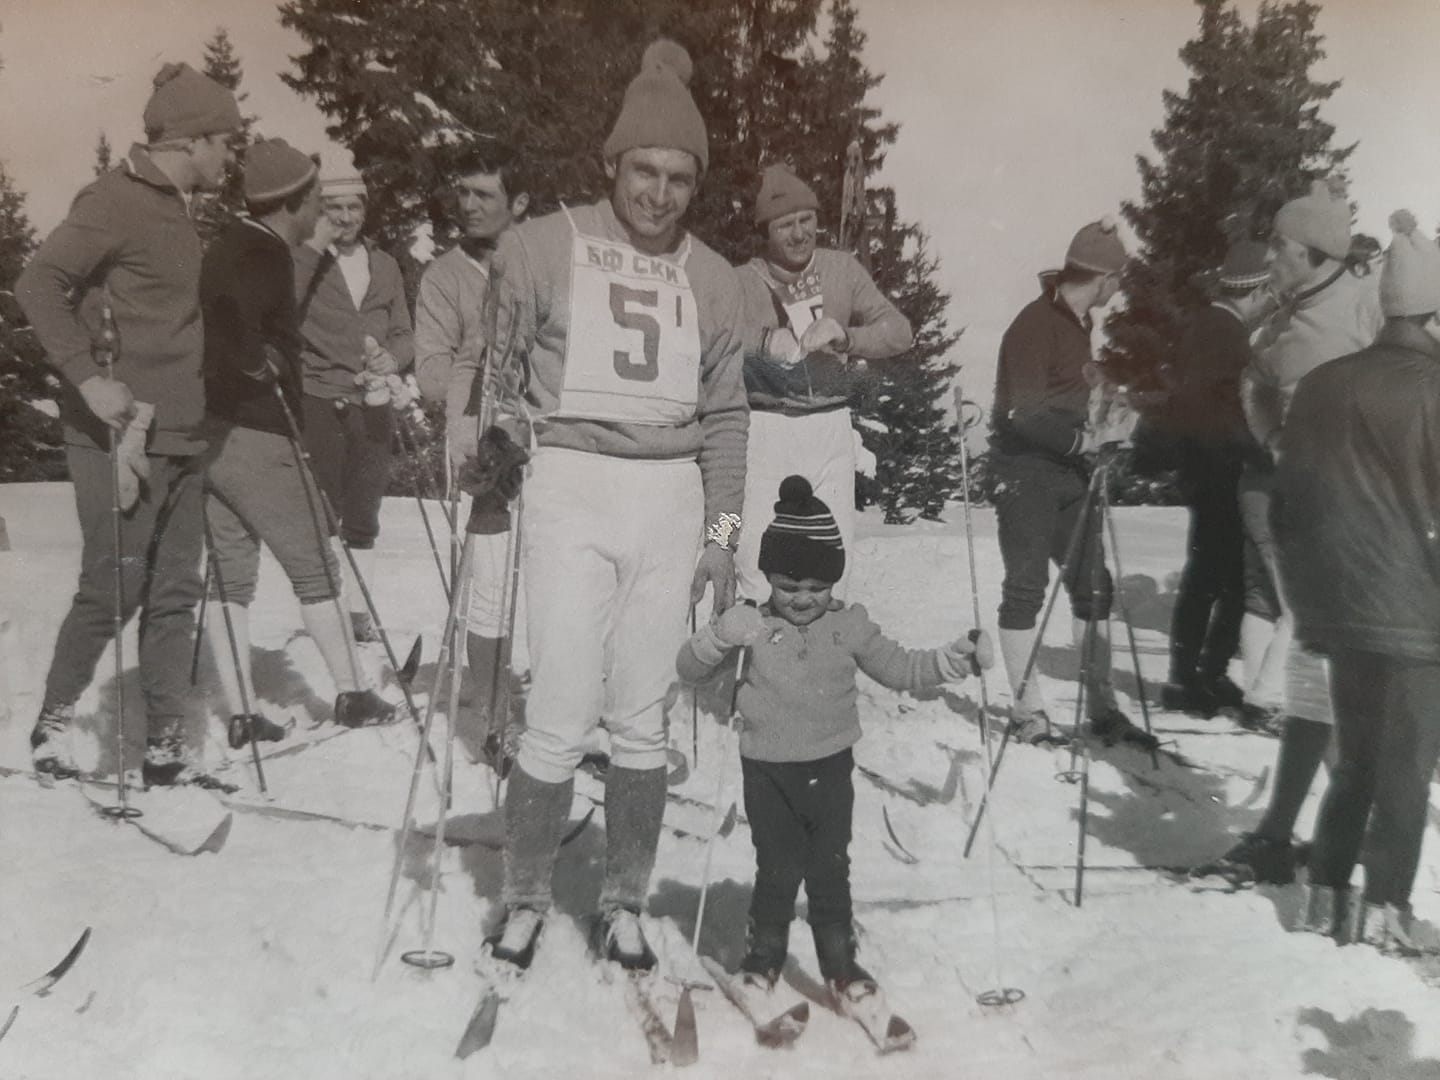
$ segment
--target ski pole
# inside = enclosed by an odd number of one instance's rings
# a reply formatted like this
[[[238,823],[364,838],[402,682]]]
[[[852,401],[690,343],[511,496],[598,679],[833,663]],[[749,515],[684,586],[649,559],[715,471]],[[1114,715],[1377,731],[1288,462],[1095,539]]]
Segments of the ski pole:
[[[692,951],[698,956],[701,935],[707,903],[715,843],[720,834],[726,813],[722,808],[730,746],[726,745],[722,747],[720,763],[717,768],[717,783],[714,801],[714,826],[707,840],[695,926],[692,938]],[[687,983],[682,990],[677,1008],[673,1042],[672,1061],[681,1066],[692,1064],[698,1059],[698,1036],[690,987]],[[746,648],[742,647],[736,652],[735,681],[730,704],[730,727],[733,733],[738,731],[737,701],[745,666]]]
[[[201,648],[201,640],[204,630],[208,604],[208,596],[211,585],[211,561],[207,558],[204,569],[204,577],[202,583],[202,596],[196,620],[196,625],[190,669],[190,686],[196,686],[198,679],[198,671]]]
[[[234,670],[258,784],[261,794],[268,794],[258,743],[253,728],[251,699],[246,686],[246,669],[241,666],[243,661],[248,667],[248,657],[241,658],[223,577],[219,569],[217,555],[207,511],[202,508],[202,517],[207,553],[207,566],[206,581],[210,580],[212,570]]]
[[[408,414],[397,409],[399,422],[397,428],[402,448],[410,460],[412,476],[412,492],[419,511],[425,533],[439,576],[442,589],[448,604],[451,588],[426,506],[429,484],[422,482],[421,475],[426,472]]]
[[[500,807],[500,787],[509,770],[505,763],[509,723],[513,704],[513,691],[511,677],[514,643],[514,626],[518,604],[523,496],[523,488],[510,507],[510,527],[507,541],[505,590],[502,601],[501,624],[505,631],[504,644],[497,654],[491,682],[490,726],[495,737],[494,766],[494,806]]]
[[[987,848],[987,870],[994,942],[993,965],[994,986],[976,997],[978,1004],[994,1006],[1012,1004],[1024,998],[1023,990],[1006,986],[1003,978],[1002,941],[995,882],[995,854],[994,811],[986,818]],[[975,403],[965,402],[958,387],[954,393],[960,430],[960,445],[964,518],[974,628],[978,634],[981,627],[981,618],[970,492],[970,470],[966,436],[970,428],[979,422],[978,405],[976,419],[968,423],[964,420],[964,407]],[[972,668],[978,680],[981,700],[980,717],[980,732],[985,754],[987,775],[993,775],[995,764],[992,754],[989,723],[991,712],[985,673],[976,660]],[[987,788],[987,798],[993,789]]]
[[[691,698],[692,702],[692,756],[691,767],[698,771],[699,766],[698,755],[698,694],[692,686]],[[697,631],[697,605],[693,604],[690,611],[690,631],[692,638]]]

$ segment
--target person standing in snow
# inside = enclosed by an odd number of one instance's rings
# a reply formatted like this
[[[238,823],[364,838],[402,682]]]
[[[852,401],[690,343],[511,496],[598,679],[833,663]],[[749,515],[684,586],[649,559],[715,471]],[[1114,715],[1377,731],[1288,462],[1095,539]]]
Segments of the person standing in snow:
[[[147,145],[135,145],[121,167],[105,172],[77,195],[65,219],[36,251],[16,285],[16,297],[62,381],[61,413],[83,544],[79,586],[57,637],[41,711],[30,738],[35,769],[63,777],[77,772],[68,736],[74,710],[114,632],[116,563],[112,540],[112,500],[121,499],[122,618],[141,611],[139,669],[148,722],[143,773],[146,784],[174,784],[196,775],[183,735],[194,698],[186,676],[196,607],[201,592],[202,512],[203,335],[199,293],[201,250],[189,209],[194,191],[219,188],[234,157],[230,142],[242,122],[233,93],[184,64],[165,64],[143,113]],[[119,338],[111,375],[95,362],[96,343],[107,313]],[[121,433],[121,491],[114,491],[108,447],[112,432]]]
[[[883,295],[852,253],[816,247],[819,202],[813,190],[784,164],[766,167],[755,203],[755,223],[764,235],[764,251],[739,270],[745,297],[746,339],[745,378],[751,416],[746,472],[746,500],[741,514],[749,529],[741,534],[736,560],[741,594],[756,601],[765,600],[769,587],[757,564],[760,537],[768,523],[773,493],[782,479],[792,473],[803,474],[832,509],[845,544],[854,546],[856,438],[848,405],[857,370],[868,360],[891,358],[910,348],[914,336],[908,319]],[[835,584],[835,595],[844,596],[844,580]]]
[[[1241,723],[1280,731],[1281,743],[1270,800],[1261,822],[1202,872],[1250,876],[1261,882],[1286,883],[1294,879],[1293,829],[1332,736],[1331,704],[1326,694],[1305,694],[1305,685],[1325,682],[1322,660],[1306,651],[1291,649],[1292,621],[1277,583],[1277,558],[1270,518],[1274,447],[1283,428],[1290,399],[1302,377],[1326,362],[1369,346],[1383,323],[1373,283],[1352,272],[1348,261],[1351,247],[1349,203],[1317,180],[1309,194],[1284,204],[1275,217],[1269,244],[1270,288],[1281,298],[1280,306],[1266,321],[1253,339],[1253,359],[1242,384],[1242,400],[1251,432],[1265,452],[1248,462],[1240,483],[1241,512],[1245,530],[1245,604],[1241,645],[1247,683]]]
[[[1384,951],[1411,954],[1440,951],[1440,936],[1411,913],[1410,897],[1420,859],[1431,777],[1440,753],[1440,597],[1440,349],[1434,317],[1440,308],[1440,251],[1407,210],[1390,217],[1395,234],[1380,277],[1380,302],[1386,320],[1373,346],[1314,368],[1298,382],[1278,441],[1274,485],[1274,522],[1283,590],[1295,614],[1297,642],[1328,657],[1338,756],[1318,816],[1308,866],[1307,898],[1299,928],[1367,942]],[[1348,934],[1351,873],[1361,859],[1365,867],[1363,899]]]
[[[1189,315],[1178,348],[1183,381],[1166,412],[1180,479],[1190,513],[1186,563],[1181,573],[1172,619],[1169,681],[1160,689],[1163,708],[1212,716],[1223,706],[1240,707],[1244,693],[1227,676],[1229,664],[1238,649],[1243,605],[1243,533],[1238,500],[1238,483],[1245,461],[1257,452],[1240,403],[1240,379],[1251,360],[1249,336],[1269,306],[1267,246],[1249,239],[1231,244],[1218,274],[1215,298]]]
[[[249,216],[235,219],[207,250],[201,268],[201,297],[205,323],[205,387],[211,451],[207,467],[206,521],[214,572],[209,600],[216,610],[205,627],[228,711],[229,745],[239,749],[252,739],[279,740],[286,730],[258,712],[250,666],[249,608],[257,584],[260,542],[265,542],[291,581],[306,629],[322,655],[337,690],[335,720],[350,727],[392,720],[395,708],[359,683],[350,630],[337,603],[340,567],[324,531],[317,531],[318,499],[296,457],[285,412],[275,395],[277,384],[298,420],[301,415],[302,379],[292,251],[311,235],[321,210],[316,162],[280,139],[258,140],[247,149],[244,190]]]
[[[521,497],[522,554],[532,681],[521,742],[505,799],[504,924],[492,938],[493,956],[526,967],[552,899],[552,868],[572,797],[574,772],[604,710],[612,750],[606,778],[607,849],[596,939],[599,952],[631,968],[654,965],[638,918],[647,897],[665,802],[667,737],[664,701],[675,679],[673,657],[685,637],[686,611],[710,584],[716,612],[731,606],[734,592],[733,543],[743,494],[747,413],[742,370],[741,297],[735,269],[683,227],[682,219],[709,162],[706,129],[688,88],[692,64],[683,47],[663,39],[648,47],[603,150],[610,198],[522,223],[502,235],[491,265],[487,343],[502,379],[521,367],[537,443]]]
[[[1085,698],[1092,732],[1108,742],[1123,740],[1150,747],[1155,739],[1134,725],[1117,705],[1112,682],[1108,623],[1114,586],[1104,560],[1101,516],[1088,494],[1091,457],[1110,440],[1110,432],[1091,423],[1092,389],[1090,381],[1092,312],[1109,304],[1128,259],[1112,218],[1081,227],[1072,240],[1062,269],[1041,274],[1042,294],[1020,312],[1005,333],[1000,347],[990,443],[997,484],[994,495],[1004,573],[998,623],[1001,652],[1014,695],[1012,731],[1023,739],[1045,734],[1049,721],[1037,674],[1033,671],[1020,696],[1021,684],[1038,632],[1037,619],[1046,595],[1049,562],[1064,568],[1077,641],[1081,641],[1085,624],[1093,619],[1096,630]],[[1082,531],[1072,564],[1064,566],[1070,539],[1077,526]]]
[[[518,163],[509,148],[476,146],[456,161],[454,192],[457,221],[462,230],[461,242],[439,257],[423,272],[415,312],[416,377],[425,399],[445,403],[448,456],[452,469],[461,470],[478,456],[478,419],[483,392],[478,376],[485,352],[483,325],[491,261],[500,235],[522,218],[530,201],[520,182]],[[500,667],[508,652],[505,596],[509,585],[507,555],[510,537],[508,500],[497,491],[474,499],[466,527],[474,545],[465,656],[473,680],[481,718],[475,730],[487,758],[498,768],[504,768],[497,735],[490,730],[498,695],[494,680],[509,677]]]
[[[351,549],[366,583],[373,579],[380,504],[389,480],[394,432],[393,408],[403,406],[406,393],[399,378],[414,359],[414,340],[400,270],[394,258],[363,240],[368,195],[365,183],[348,152],[335,159],[322,160],[320,179],[324,215],[310,241],[295,248],[296,279],[304,285],[301,297],[304,379],[304,437],[316,475],[338,519],[340,540]],[[364,643],[380,640],[357,582],[351,582],[345,588],[355,639]]]
[[[848,849],[852,834],[854,745],[861,737],[855,680],[858,670],[891,689],[916,691],[962,680],[975,669],[993,667],[993,651],[983,631],[931,650],[907,650],[883,634],[862,606],[832,603],[832,585],[843,578],[846,554],[836,520],[805,478],[794,474],[781,482],[772,517],[759,543],[758,564],[772,588],[764,606],[738,605],[713,618],[682,646],[676,662],[681,680],[694,684],[726,665],[734,648],[749,649],[736,697],[745,807],[756,851],[757,873],[750,903],[746,954],[740,966],[745,982],[763,992],[774,986],[785,963],[798,890],[805,884],[809,919],[822,976],[843,1006],[879,991],[874,978],[858,964],[850,890]]]

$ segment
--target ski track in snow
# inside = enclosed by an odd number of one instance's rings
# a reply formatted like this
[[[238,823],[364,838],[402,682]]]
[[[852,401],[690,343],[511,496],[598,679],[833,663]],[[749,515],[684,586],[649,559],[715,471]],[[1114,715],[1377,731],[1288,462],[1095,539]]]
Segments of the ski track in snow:
[[[1263,811],[1277,743],[1261,737],[1217,737],[1234,725],[1151,711],[1157,730],[1200,769],[1124,749],[1097,749],[1092,760],[1083,906],[1073,904],[1078,787],[1057,780],[1070,752],[1010,745],[992,797],[993,867],[983,826],[971,860],[960,853],[984,784],[975,681],[917,699],[862,680],[852,875],[862,959],[920,1035],[912,1051],[877,1058],[861,1029],[818,1002],[796,1048],[779,1052],[755,1046],[749,1024],[713,990],[695,992],[702,1060],[685,1074],[696,1078],[1049,1077],[1139,1078],[1440,1077],[1440,993],[1406,963],[1283,929],[1296,915],[1298,887],[1196,892],[1139,864],[1184,864],[1214,855]],[[462,1064],[451,1055],[480,992],[473,961],[500,890],[499,824],[489,772],[470,763],[462,717],[451,833],[480,841],[444,851],[434,945],[456,955],[455,967],[426,974],[401,964],[398,953],[422,945],[431,846],[422,836],[410,841],[380,974],[372,981],[386,889],[417,743],[410,723],[348,733],[265,765],[274,804],[374,825],[371,829],[239,812],[222,854],[177,858],[127,827],[99,820],[76,790],[0,776],[0,987],[18,988],[53,964],[86,924],[95,928],[83,961],[45,997],[28,1000],[0,1046],[0,1077],[17,1080],[99,1077],[144,1080],[634,1077],[655,1071],[620,990],[585,961],[583,918],[594,906],[604,854],[603,812],[559,857],[556,906],[533,970],[502,1010],[492,1045]],[[0,485],[0,506],[14,550],[0,553],[0,764],[23,768],[53,640],[73,588],[80,545],[68,486]],[[851,597],[905,645],[935,646],[969,629],[972,611],[959,507],[946,523],[894,528],[864,516]],[[702,689],[699,761],[667,809],[647,923],[665,971],[698,977],[689,948],[723,731],[709,718],[729,701],[724,683]],[[327,717],[333,693],[283,576],[267,553],[252,618],[255,672],[264,706],[306,727]],[[400,654],[418,632],[426,639],[416,698],[425,709],[445,609],[414,502],[386,499],[374,594]],[[1115,511],[1143,674],[1152,688],[1165,674],[1169,610],[1184,543],[1184,511],[1148,508]],[[717,846],[701,949],[733,970],[740,958],[754,857],[744,820]],[[1047,633],[1039,674],[1056,722],[1070,724],[1076,655],[1063,603]],[[109,652],[79,709],[81,766],[111,768],[114,740],[104,721],[116,694]],[[983,621],[993,634],[1001,569],[991,513],[975,512]],[[1440,919],[1440,855],[1431,829],[1414,900],[1419,914]],[[806,925],[796,921],[788,979],[815,996],[817,969]],[[231,757],[215,714],[192,734],[212,765]],[[1117,626],[1117,689],[1138,723],[1134,675]],[[673,743],[691,754],[689,692],[672,704]],[[974,996],[999,984],[1025,990],[1018,1006],[983,1008]],[[415,819],[433,825],[438,806],[427,770]],[[918,864],[906,865],[889,852],[882,810]],[[123,679],[129,718],[143,716],[135,670]],[[1010,697],[999,668],[986,677],[992,703],[1003,709]],[[240,759],[226,773],[256,799],[253,770]],[[722,808],[739,797],[738,769],[731,760]],[[679,987],[663,986],[660,1008],[672,1020]],[[215,699],[209,655],[201,663],[201,689]],[[443,748],[443,709],[431,741]],[[572,817],[592,805],[578,794]]]

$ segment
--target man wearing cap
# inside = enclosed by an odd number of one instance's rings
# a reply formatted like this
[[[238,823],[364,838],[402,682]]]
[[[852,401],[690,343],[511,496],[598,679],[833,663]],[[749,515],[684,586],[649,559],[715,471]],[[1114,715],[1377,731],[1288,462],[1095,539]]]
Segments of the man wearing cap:
[[[299,285],[303,343],[305,440],[318,480],[339,520],[339,539],[350,548],[367,583],[373,581],[380,506],[389,478],[394,428],[393,399],[405,397],[398,376],[412,364],[415,344],[399,266],[395,259],[363,239],[368,197],[364,180],[348,152],[322,158],[319,180],[324,214],[311,240],[295,249],[295,269]],[[356,641],[379,640],[358,583],[351,581],[345,591]],[[349,574],[349,559],[341,559],[342,568]]]
[[[573,774],[600,716],[605,715],[612,753],[606,779],[606,856],[596,943],[601,954],[640,969],[655,962],[640,925],[665,805],[667,736],[664,701],[676,677],[674,658],[686,635],[686,610],[710,584],[717,612],[734,600],[733,542],[743,495],[747,415],[742,369],[740,288],[733,267],[682,227],[681,220],[708,164],[707,132],[687,86],[692,62],[682,47],[663,39],[648,47],[603,150],[610,198],[522,223],[502,235],[491,268],[487,340],[502,379],[521,368],[537,444],[521,496],[522,551],[532,682],[521,743],[506,796],[505,923],[493,940],[494,956],[526,967],[552,899],[551,874],[573,791]]]
[[[306,628],[325,661],[337,691],[335,720],[351,726],[388,720],[394,709],[358,683],[348,626],[336,602],[341,570],[323,531],[318,533],[304,474],[291,442],[285,410],[275,398],[277,384],[297,419],[301,414],[301,363],[292,253],[312,233],[321,208],[315,161],[281,139],[257,140],[246,152],[244,193],[250,216],[235,219],[206,251],[201,274],[201,295],[205,321],[205,385],[211,454],[207,469],[206,517],[213,570],[209,603],[214,613],[205,626],[226,701],[229,743],[237,749],[253,739],[279,740],[286,730],[260,713],[250,670],[249,606],[255,594],[261,541],[267,545],[291,581]]]
[[[77,772],[67,736],[74,710],[114,632],[116,569],[112,536],[112,499],[132,502],[121,519],[122,617],[141,610],[139,668],[148,722],[144,768],[147,784],[175,783],[188,777],[182,739],[191,698],[187,669],[200,581],[203,436],[202,325],[199,297],[200,243],[189,214],[189,199],[195,190],[219,188],[234,157],[229,142],[242,123],[233,93],[184,64],[165,64],[143,113],[147,144],[134,146],[121,167],[104,173],[78,194],[65,219],[37,250],[16,285],[16,296],[61,379],[61,413],[83,544],[79,586],[58,635],[39,719],[30,737],[36,769],[62,776]],[[112,435],[153,410],[153,421],[129,434],[121,466],[121,491],[115,491],[107,448]],[[96,345],[105,311],[111,313],[118,340],[112,374],[97,366]]]
[[[854,551],[855,435],[848,406],[857,365],[901,354],[913,344],[910,321],[883,295],[852,253],[816,247],[818,199],[812,189],[783,164],[766,167],[755,205],[755,224],[763,233],[763,251],[740,270],[745,297],[746,337],[745,381],[751,412],[742,531],[736,561],[740,588],[747,598],[764,601],[770,587],[758,568],[759,540],[773,515],[773,494],[786,475],[802,474],[833,512],[846,547]],[[844,579],[832,591],[843,597]]]
[[[1001,649],[1015,698],[1012,730],[1023,739],[1048,734],[1049,720],[1035,671],[1024,673],[1037,635],[1037,619],[1047,590],[1049,561],[1065,569],[1077,642],[1091,619],[1096,629],[1085,696],[1092,731],[1110,743],[1119,739],[1152,746],[1154,738],[1134,726],[1117,706],[1111,678],[1108,625],[1113,583],[1104,562],[1101,517],[1088,497],[1088,457],[1112,440],[1112,432],[1090,423],[1092,392],[1090,382],[1092,311],[1110,303],[1127,259],[1113,220],[1108,217],[1079,229],[1069,247],[1063,269],[1041,274],[1042,294],[1021,310],[1001,340],[991,434],[999,540],[1005,569],[998,623]],[[1073,558],[1065,565],[1069,541],[1079,527],[1079,542]]]
[[[1177,470],[1190,512],[1186,562],[1180,577],[1172,620],[1169,681],[1160,690],[1163,707],[1212,717],[1221,706],[1240,706],[1243,692],[1227,676],[1229,663],[1238,648],[1243,607],[1243,533],[1236,491],[1244,461],[1257,452],[1241,407],[1239,388],[1242,374],[1251,361],[1249,337],[1269,307],[1267,245],[1245,239],[1231,244],[1215,281],[1212,299],[1189,315],[1178,345],[1181,381],[1166,412],[1177,460]]]
[[[485,394],[477,377],[484,357],[483,313],[489,286],[490,264],[499,236],[522,217],[530,201],[519,176],[519,163],[508,147],[489,144],[472,147],[455,162],[453,192],[457,223],[463,232],[458,244],[433,261],[422,276],[415,311],[416,377],[425,398],[445,403],[448,454],[453,469],[461,469],[477,456],[480,403]],[[497,491],[473,500],[467,528],[473,548],[465,655],[475,689],[479,722],[474,729],[487,760],[503,768],[498,738],[489,728],[497,703],[495,682],[509,676],[504,668],[513,616],[506,608],[510,522],[507,500]],[[488,393],[502,412],[514,412],[515,401],[495,401],[493,385]]]
[[[1350,206],[1319,180],[1308,194],[1284,204],[1275,217],[1269,244],[1270,287],[1281,302],[1253,339],[1253,359],[1242,381],[1242,400],[1251,432],[1264,452],[1248,462],[1240,482],[1240,502],[1245,531],[1245,606],[1241,644],[1247,679],[1241,723],[1280,731],[1281,743],[1269,805],[1259,824],[1206,870],[1251,876],[1262,882],[1287,883],[1294,879],[1293,829],[1333,734],[1330,696],[1313,688],[1326,682],[1321,658],[1291,647],[1292,621],[1278,585],[1277,555],[1270,517],[1274,473],[1271,454],[1283,427],[1291,395],[1303,377],[1324,363],[1371,345],[1383,321],[1373,283],[1350,270]]]
[[[1430,783],[1440,748],[1440,561],[1436,557],[1440,487],[1440,351],[1434,319],[1440,304],[1440,251],[1407,210],[1390,217],[1395,234],[1381,273],[1379,299],[1386,320],[1373,346],[1317,367],[1298,381],[1277,447],[1274,518],[1284,592],[1296,616],[1296,641],[1329,657],[1338,758],[1319,812],[1308,867],[1308,890],[1299,928],[1371,944],[1383,951],[1405,954],[1440,951],[1440,936],[1411,912],[1410,898],[1421,853]],[[1357,860],[1365,865],[1363,905],[1350,902],[1350,879]]]

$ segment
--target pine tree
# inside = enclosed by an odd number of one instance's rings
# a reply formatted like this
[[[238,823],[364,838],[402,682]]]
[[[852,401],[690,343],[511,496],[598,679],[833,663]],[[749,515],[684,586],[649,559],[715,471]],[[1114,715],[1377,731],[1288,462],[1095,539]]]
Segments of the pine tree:
[[[258,117],[242,114],[242,126],[232,140],[238,160],[229,168],[221,188],[217,192],[201,194],[195,203],[194,218],[202,243],[207,246],[223,229],[235,215],[244,209],[242,164],[244,152],[253,140],[253,128]],[[203,73],[234,93],[238,102],[242,105],[249,95],[239,90],[243,77],[243,67],[224,27],[217,27],[215,33],[204,45]]]
[[[1321,8],[1308,0],[1263,1],[1252,24],[1246,24],[1230,0],[1194,0],[1200,12],[1198,33],[1179,52],[1191,75],[1185,93],[1164,91],[1165,121],[1151,136],[1158,156],[1138,156],[1142,199],[1124,204],[1122,212],[1140,239],[1140,251],[1123,275],[1126,306],[1106,323],[1111,340],[1103,359],[1117,380],[1138,386],[1163,384],[1183,309],[1201,300],[1197,278],[1221,262],[1229,242],[1237,238],[1265,238],[1275,211],[1288,199],[1304,193],[1313,179],[1331,177],[1342,183],[1344,163],[1355,147],[1332,147],[1334,127],[1320,118],[1320,108],[1341,84],[1315,81],[1309,72],[1325,56],[1315,22]]]
[[[113,150],[106,134],[102,129],[99,134],[95,150],[96,160],[94,167],[94,173],[97,177],[108,171],[113,165]]]
[[[37,238],[25,211],[25,198],[0,164],[0,432],[0,482],[60,479],[66,474],[60,446],[60,426],[54,415],[53,403],[58,387],[56,377],[48,370],[41,347],[13,296],[13,288],[28,258],[37,246]]]

